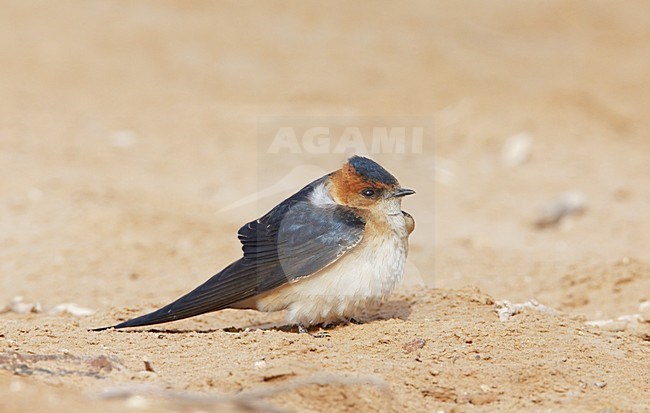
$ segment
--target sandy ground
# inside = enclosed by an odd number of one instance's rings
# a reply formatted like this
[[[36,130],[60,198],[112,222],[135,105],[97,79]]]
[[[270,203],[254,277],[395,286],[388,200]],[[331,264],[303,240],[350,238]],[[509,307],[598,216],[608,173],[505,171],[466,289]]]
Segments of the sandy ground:
[[[114,1],[0,1],[0,309],[0,410],[9,412],[235,411],[245,408],[263,411],[650,411],[650,321],[643,303],[650,300],[650,3],[644,2],[555,2],[411,2],[333,3]],[[261,116],[278,125],[399,123],[399,116],[430,126],[421,151],[370,154],[418,193],[403,203],[416,220],[404,285],[387,303],[363,316],[364,324],[335,327],[321,339],[282,328],[282,314],[225,311],[158,327],[129,331],[88,331],[156,308],[183,294],[238,257],[237,229],[322,172],[337,169],[346,156],[333,150],[317,155],[304,148],[289,157],[271,153]],[[544,227],[535,225],[544,207],[570,190],[582,197],[582,209]],[[283,176],[287,187],[250,202],[240,202]],[[70,302],[95,312],[76,316],[54,308]]]

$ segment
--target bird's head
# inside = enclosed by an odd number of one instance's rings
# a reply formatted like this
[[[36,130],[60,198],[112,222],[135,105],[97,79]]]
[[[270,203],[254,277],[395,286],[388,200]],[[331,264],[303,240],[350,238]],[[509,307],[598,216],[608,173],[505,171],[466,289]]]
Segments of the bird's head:
[[[414,194],[415,191],[401,187],[395,177],[374,161],[365,157],[353,156],[338,170],[331,175],[331,191],[334,198],[338,203],[346,206],[372,212],[392,215],[401,213],[401,200],[403,196]]]

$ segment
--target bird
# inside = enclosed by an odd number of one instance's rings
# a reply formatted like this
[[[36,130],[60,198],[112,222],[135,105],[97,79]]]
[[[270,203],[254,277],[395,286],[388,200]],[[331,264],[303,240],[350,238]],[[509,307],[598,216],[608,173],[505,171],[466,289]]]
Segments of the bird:
[[[408,239],[415,227],[414,217],[400,208],[403,197],[414,194],[414,190],[401,187],[397,179],[379,164],[366,157],[354,155],[339,169],[315,180],[276,206],[263,216],[242,226],[238,232],[238,238],[242,245],[243,256],[182,297],[155,311],[111,326],[93,329],[97,331],[154,325],[170,322],[224,309],[252,309],[264,312],[286,310],[286,322],[304,333],[309,327],[353,321],[365,309],[386,299],[402,279],[408,251]]]

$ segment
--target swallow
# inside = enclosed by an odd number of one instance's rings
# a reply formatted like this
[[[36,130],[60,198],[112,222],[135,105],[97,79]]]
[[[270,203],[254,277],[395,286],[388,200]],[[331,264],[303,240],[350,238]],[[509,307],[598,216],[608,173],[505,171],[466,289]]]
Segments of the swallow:
[[[146,326],[170,322],[224,309],[253,309],[266,312],[286,310],[286,321],[303,332],[310,326],[351,320],[367,307],[385,300],[403,277],[408,249],[408,238],[416,226],[413,217],[400,209],[403,196],[414,194],[413,190],[401,187],[397,179],[372,159],[354,155],[339,169],[312,182],[259,218],[242,226],[237,236],[242,245],[243,257],[229,265],[192,291],[158,310],[112,326],[99,328],[95,330]]]

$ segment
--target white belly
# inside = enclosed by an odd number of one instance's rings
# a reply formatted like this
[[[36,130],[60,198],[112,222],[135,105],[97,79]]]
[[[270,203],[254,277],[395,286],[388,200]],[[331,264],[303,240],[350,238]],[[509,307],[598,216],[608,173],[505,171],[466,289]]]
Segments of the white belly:
[[[404,224],[404,219],[401,215],[392,223],[393,229],[388,236],[367,236],[354,248],[346,253],[337,261],[319,272],[259,296],[256,301],[257,310],[270,311],[287,310],[287,322],[293,324],[301,323],[306,326],[316,324],[333,322],[351,318],[368,306],[385,299],[402,279],[408,248],[407,234]]]

